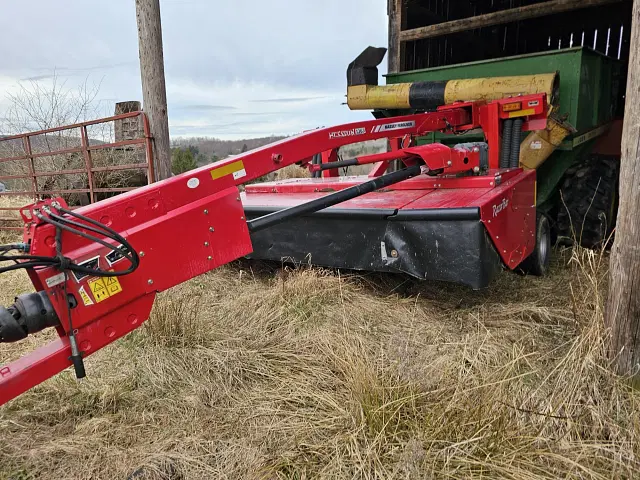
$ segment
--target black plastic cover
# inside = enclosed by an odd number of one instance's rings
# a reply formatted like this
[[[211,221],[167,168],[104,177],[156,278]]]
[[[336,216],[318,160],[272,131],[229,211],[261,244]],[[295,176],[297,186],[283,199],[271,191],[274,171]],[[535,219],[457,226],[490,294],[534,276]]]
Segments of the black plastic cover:
[[[251,235],[254,251],[251,258],[298,263],[310,263],[321,266],[367,271],[405,273],[419,279],[446,281],[462,284],[478,289],[486,287],[503,265],[480,219],[478,208],[455,209],[405,210],[363,210],[327,209],[311,215],[295,218]],[[262,207],[254,208],[247,206],[246,211],[248,218],[255,218],[275,210]]]
[[[377,48],[369,46],[348,66],[347,73],[347,86],[368,85],[378,85],[378,71],[377,66],[382,62],[387,50],[386,48]]]

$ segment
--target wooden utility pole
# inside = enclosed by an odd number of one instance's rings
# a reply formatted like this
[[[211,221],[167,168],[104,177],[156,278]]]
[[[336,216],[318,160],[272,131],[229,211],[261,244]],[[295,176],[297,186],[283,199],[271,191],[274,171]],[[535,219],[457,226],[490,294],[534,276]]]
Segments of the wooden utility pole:
[[[611,332],[611,346],[610,351],[616,371],[621,375],[634,375],[634,381],[640,382],[640,0],[635,0],[632,13],[633,24],[630,43],[630,56],[622,146],[619,204],[615,243],[612,250],[610,269],[610,286],[605,321]]]
[[[387,0],[388,4],[388,73],[397,73],[400,71],[401,55],[401,51],[402,45],[400,41],[400,36],[402,25],[402,18],[403,0]]]
[[[143,109],[148,117],[151,134],[153,136],[154,156],[156,179],[161,180],[171,176],[171,161],[164,65],[160,9],[159,0],[136,0],[136,10],[139,44],[139,52],[143,98]]]

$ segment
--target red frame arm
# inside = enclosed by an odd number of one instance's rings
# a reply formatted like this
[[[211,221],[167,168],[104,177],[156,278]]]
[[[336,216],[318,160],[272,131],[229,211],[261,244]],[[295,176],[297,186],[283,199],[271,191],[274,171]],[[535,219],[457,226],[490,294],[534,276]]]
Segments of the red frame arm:
[[[156,293],[167,289],[251,253],[252,247],[238,186],[289,165],[306,163],[318,152],[334,151],[347,144],[392,137],[413,137],[436,131],[458,132],[480,127],[497,131],[499,124],[496,114],[482,120],[483,105],[466,103],[439,111],[408,116],[365,121],[310,131],[275,143],[76,210],[80,214],[100,222],[121,234],[138,252],[141,264],[134,272],[99,286],[102,279],[88,277],[77,279],[72,273],[60,282],[59,271],[54,267],[31,269],[29,274],[36,290],[46,292],[61,323],[58,329],[59,339],[26,355],[18,360],[0,368],[0,406],[71,365],[68,335],[70,329],[64,286],[76,298],[77,306],[72,309],[73,328],[82,354],[87,356],[139,327],[149,316]],[[129,268],[126,260],[111,263],[107,256],[111,249],[64,231],[62,235],[63,255],[76,263],[97,260],[99,269],[121,271]],[[53,202],[47,200],[22,210],[25,227],[24,241],[30,243],[30,254],[50,257],[55,256],[55,228],[35,218],[34,209]],[[427,164],[460,168],[463,157],[442,146],[433,145],[426,149],[417,148],[409,154],[427,159]]]

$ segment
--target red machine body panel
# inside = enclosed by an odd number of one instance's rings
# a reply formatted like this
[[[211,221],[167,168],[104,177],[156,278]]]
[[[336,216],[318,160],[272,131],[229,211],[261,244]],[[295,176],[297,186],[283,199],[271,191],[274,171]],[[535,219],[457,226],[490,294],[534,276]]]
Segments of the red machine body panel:
[[[482,177],[448,178],[420,176],[399,183],[383,191],[373,192],[329,208],[333,209],[358,211],[374,209],[401,211],[470,208],[479,209],[481,219],[491,237],[498,252],[507,267],[514,269],[532,252],[535,242],[535,171],[524,171],[520,169],[492,170]],[[241,197],[244,208],[286,208],[298,205],[369,180],[367,176],[312,179],[290,179],[247,186]]]

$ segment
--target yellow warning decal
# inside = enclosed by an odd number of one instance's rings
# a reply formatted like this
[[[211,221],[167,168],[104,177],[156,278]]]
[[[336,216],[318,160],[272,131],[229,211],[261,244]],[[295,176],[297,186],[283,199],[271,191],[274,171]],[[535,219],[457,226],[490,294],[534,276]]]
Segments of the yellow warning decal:
[[[100,303],[106,299],[123,291],[117,277],[106,277],[102,278],[99,278],[89,281],[88,284],[94,296],[96,303]]]
[[[513,118],[517,117],[534,115],[535,113],[535,109],[525,109],[523,110],[516,111],[514,112],[510,112],[508,116],[509,118]]]
[[[85,306],[90,306],[94,304],[94,302],[86,291],[83,285],[79,290],[79,293]]]
[[[211,170],[210,173],[213,180],[232,174],[235,180],[246,176],[246,171],[244,165],[242,161],[237,161],[227,165]]]

